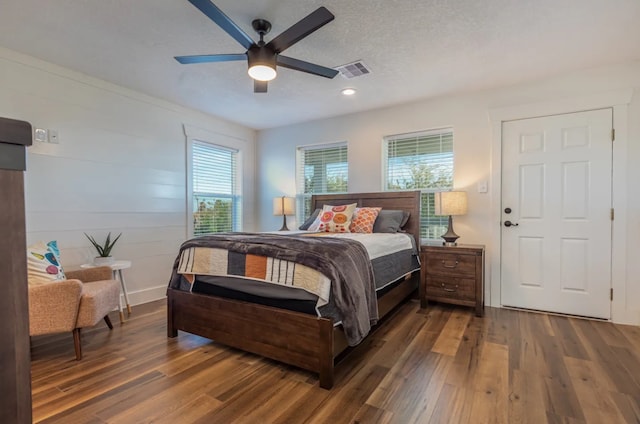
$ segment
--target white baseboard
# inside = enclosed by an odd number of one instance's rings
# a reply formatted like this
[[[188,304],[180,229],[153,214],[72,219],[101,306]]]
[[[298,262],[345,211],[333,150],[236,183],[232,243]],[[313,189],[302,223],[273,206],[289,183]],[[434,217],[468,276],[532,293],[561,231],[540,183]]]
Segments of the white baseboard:
[[[129,301],[131,306],[138,305],[166,298],[167,285],[158,286],[136,291],[129,291],[128,294]],[[122,305],[126,305],[125,301],[124,296],[121,295]]]

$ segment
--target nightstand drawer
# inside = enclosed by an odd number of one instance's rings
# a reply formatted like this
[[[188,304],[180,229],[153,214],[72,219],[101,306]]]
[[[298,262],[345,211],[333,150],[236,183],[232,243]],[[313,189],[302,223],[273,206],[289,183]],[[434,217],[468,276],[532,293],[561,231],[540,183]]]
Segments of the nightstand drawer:
[[[428,274],[435,274],[451,276],[469,276],[475,278],[476,268],[476,256],[464,254],[446,253],[435,253],[429,252],[426,256],[426,267]]]
[[[426,288],[426,294],[427,298],[447,298],[474,301],[476,296],[475,290],[476,278],[450,278],[452,277],[440,278],[437,276],[427,275]]]

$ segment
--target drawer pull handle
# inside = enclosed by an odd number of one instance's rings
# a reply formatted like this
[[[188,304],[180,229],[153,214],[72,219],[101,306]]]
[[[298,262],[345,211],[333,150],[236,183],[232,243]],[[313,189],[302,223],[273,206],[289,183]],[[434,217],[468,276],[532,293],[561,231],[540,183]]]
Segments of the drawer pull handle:
[[[455,264],[451,265],[447,265],[445,262],[445,260],[442,260],[442,264],[444,268],[452,268],[450,269],[456,268],[459,263],[457,259],[455,262]]]
[[[442,287],[444,291],[449,292],[456,292],[458,287],[458,285],[455,285],[455,289],[454,287],[453,289],[445,287],[445,285],[446,284],[442,283]]]

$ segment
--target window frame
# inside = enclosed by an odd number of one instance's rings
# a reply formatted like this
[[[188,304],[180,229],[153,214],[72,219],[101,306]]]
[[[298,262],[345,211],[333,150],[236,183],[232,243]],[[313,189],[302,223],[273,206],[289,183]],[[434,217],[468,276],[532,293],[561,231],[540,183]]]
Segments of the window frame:
[[[340,193],[348,193],[349,169],[349,150],[347,141],[334,142],[299,146],[296,147],[296,220],[301,224],[314,211],[310,210],[305,212],[310,203],[311,196],[315,194]],[[327,151],[336,148],[344,148],[346,171],[345,176],[346,180],[345,184],[346,186],[344,191],[316,191],[308,193],[306,191],[303,165],[307,164],[302,162],[306,151]],[[326,172],[323,183],[326,189]]]
[[[232,194],[224,193],[208,193],[220,198],[228,198],[232,199],[232,227],[231,231],[242,231],[243,221],[242,207],[243,203],[242,190],[243,185],[242,176],[242,150],[238,148],[206,140],[201,137],[189,137],[187,144],[187,170],[186,174],[187,186],[186,207],[187,213],[186,217],[187,223],[187,238],[195,237],[194,232],[194,195],[195,197],[193,176],[194,168],[193,162],[194,156],[194,146],[197,144],[206,145],[218,150],[231,153],[235,156],[234,161],[235,172],[233,174],[234,180],[232,183]],[[205,191],[201,194],[207,194]]]
[[[433,215],[425,215],[423,211],[425,204],[433,205],[435,196],[433,194],[437,192],[453,190],[454,184],[455,159],[454,144],[455,137],[453,127],[445,127],[441,128],[398,134],[387,135],[383,137],[382,150],[382,183],[383,191],[421,190],[421,214],[420,218],[421,226],[421,241],[427,242],[439,240],[440,235],[446,232],[448,224],[448,217]],[[450,153],[450,163],[445,164],[444,166],[450,167],[450,180],[448,185],[441,185],[433,187],[414,187],[403,189],[389,188],[389,155],[390,143],[404,140],[417,139],[423,137],[440,137],[440,142],[443,143],[443,137],[450,137],[451,150],[442,150],[437,154]],[[434,219],[438,222],[431,231],[427,228],[434,225],[426,225],[430,220],[433,224]]]

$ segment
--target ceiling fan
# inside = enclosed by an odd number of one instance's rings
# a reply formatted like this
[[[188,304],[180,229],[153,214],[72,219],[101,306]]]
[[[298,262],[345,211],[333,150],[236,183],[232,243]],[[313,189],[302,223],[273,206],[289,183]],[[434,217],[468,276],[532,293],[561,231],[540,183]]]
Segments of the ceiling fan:
[[[248,64],[248,73],[254,80],[254,93],[266,93],[268,82],[277,76],[276,66],[279,66],[328,78],[332,78],[339,74],[336,70],[297,59],[281,55],[282,52],[334,19],[334,15],[324,7],[319,8],[295,24],[267,43],[264,42],[264,36],[271,30],[271,23],[263,19],[256,19],[252,21],[252,26],[260,37],[259,41],[255,42],[213,3],[209,0],[188,0],[197,8],[243,46],[248,51],[237,54],[220,54],[181,56],[174,57],[179,63],[187,64],[247,60]]]

